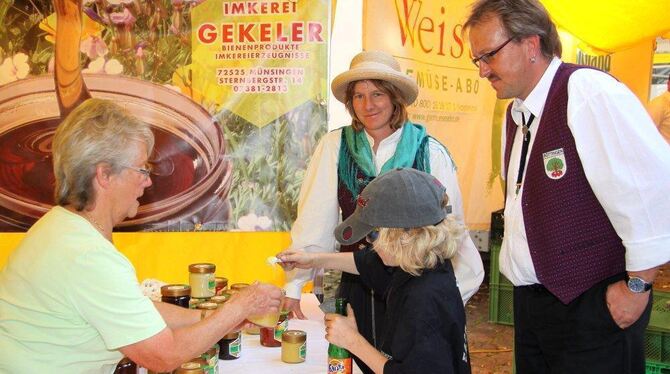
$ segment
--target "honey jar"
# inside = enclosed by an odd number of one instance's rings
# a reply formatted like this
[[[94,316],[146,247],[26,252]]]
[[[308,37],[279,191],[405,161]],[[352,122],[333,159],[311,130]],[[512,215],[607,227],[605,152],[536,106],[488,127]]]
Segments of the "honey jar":
[[[221,277],[215,277],[215,295],[220,295],[227,290],[228,284],[228,282],[227,278]]]
[[[247,283],[235,283],[230,286],[230,293],[233,294],[249,286],[249,284]]]
[[[207,364],[202,358],[197,358],[182,364],[180,367],[173,371],[173,374],[205,374],[205,368]]]
[[[287,330],[282,334],[281,355],[281,361],[288,363],[300,363],[305,361],[306,355],[306,332],[299,330]]]
[[[282,312],[277,323],[274,327],[260,327],[260,342],[262,346],[269,347],[280,347],[282,344],[282,334],[287,330],[288,324],[288,312]]]
[[[223,360],[232,360],[237,359],[241,356],[242,344],[241,335],[239,331],[237,331],[225,335],[219,342],[220,349],[219,354],[219,358]]]
[[[216,267],[214,264],[208,263],[198,263],[189,265],[189,284],[191,288],[191,298],[209,298],[215,295],[215,278],[214,274]]]
[[[209,299],[211,300],[208,301],[216,303],[220,306],[229,300],[231,296],[229,293],[225,293],[225,292],[220,295],[216,295]]]
[[[186,308],[189,308],[190,296],[191,291],[190,286],[182,284],[170,284],[161,287],[161,301],[179,306]]]

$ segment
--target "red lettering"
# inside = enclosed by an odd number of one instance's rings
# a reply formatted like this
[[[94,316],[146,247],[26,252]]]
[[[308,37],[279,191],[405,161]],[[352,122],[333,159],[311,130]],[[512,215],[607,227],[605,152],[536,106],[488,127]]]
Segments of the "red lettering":
[[[452,34],[455,42],[458,47],[458,52],[454,52],[454,46],[450,47],[450,52],[451,56],[455,58],[459,58],[463,55],[464,49],[464,43],[461,37],[462,31],[462,24],[458,24],[454,26]]]
[[[259,41],[262,42],[270,42],[272,41],[271,37],[272,25],[269,23],[261,23],[259,26],[260,30],[259,35]]]
[[[414,44],[414,35],[413,31],[416,25],[422,3],[417,1],[412,0],[412,7],[408,6],[408,0],[402,0],[402,15],[398,6],[398,1],[396,0],[396,11],[401,33],[401,42],[403,46],[405,45],[408,35],[413,46]]]
[[[419,24],[418,41],[421,48],[425,53],[430,53],[433,49],[432,47],[428,48],[425,47],[423,42],[423,38],[422,36],[424,31],[428,31],[432,34],[434,30],[434,25],[433,20],[427,17],[424,17],[420,22]],[[424,26],[428,22],[428,26],[424,27]]]
[[[323,29],[323,27],[321,23],[317,22],[309,22],[308,25],[308,42],[317,42],[322,43],[324,40],[322,35]]]
[[[222,44],[225,43],[233,43],[233,30],[234,24],[230,23],[228,24],[222,24],[221,26],[221,30]]]
[[[283,33],[283,25],[281,22],[277,22],[276,25],[276,41],[279,42],[288,42],[289,38],[285,35]]]
[[[238,42],[243,43],[248,41],[249,42],[255,42],[254,36],[250,34],[255,25],[255,24],[252,23],[248,24],[239,23],[241,24],[238,24]]]
[[[444,21],[437,26],[440,30],[440,35],[439,40],[440,40],[439,44],[439,48],[438,55],[443,56],[444,56],[444,42],[443,44],[444,38],[444,33],[445,25]],[[445,13],[445,8],[441,6],[440,10],[442,15],[446,14]]]
[[[291,25],[291,41],[294,42],[302,42],[304,41],[304,37],[303,28],[304,26],[302,22],[293,22]]]
[[[199,27],[197,32],[197,36],[200,41],[205,44],[209,44],[213,43],[216,39],[217,35],[216,34],[216,28],[213,24],[205,23]]]

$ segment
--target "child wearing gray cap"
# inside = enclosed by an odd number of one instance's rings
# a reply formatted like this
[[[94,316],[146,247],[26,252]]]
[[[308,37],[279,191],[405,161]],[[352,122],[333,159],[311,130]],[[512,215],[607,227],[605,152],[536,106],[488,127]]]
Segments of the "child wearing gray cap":
[[[361,280],[378,295],[384,295],[387,307],[385,334],[375,347],[359,334],[353,310],[348,306],[348,316],[326,314],[326,340],[347,349],[377,373],[419,372],[424,373],[470,373],[470,368],[465,327],[465,314],[450,259],[455,253],[464,235],[464,227],[456,223],[446,210],[448,199],[444,188],[437,179],[429,174],[413,169],[396,169],[376,178],[365,188],[357,199],[355,212],[335,228],[335,238],[342,244],[355,243],[366,236],[371,248],[352,253],[313,253],[296,250],[288,250],[278,254],[285,270],[325,267],[360,275]]]

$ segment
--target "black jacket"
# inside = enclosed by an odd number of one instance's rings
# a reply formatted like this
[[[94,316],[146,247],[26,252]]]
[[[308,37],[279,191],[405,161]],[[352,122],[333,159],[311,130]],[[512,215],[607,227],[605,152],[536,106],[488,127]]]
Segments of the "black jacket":
[[[446,374],[450,373],[465,374],[470,373],[470,368],[465,329],[465,312],[450,260],[440,264],[436,268],[425,270],[417,277],[407,273],[398,267],[386,267],[376,252],[369,250],[364,250],[354,253],[354,259],[362,281],[380,295],[384,295],[386,300],[385,332],[381,342],[382,353],[389,358],[384,367],[384,373],[435,373]]]

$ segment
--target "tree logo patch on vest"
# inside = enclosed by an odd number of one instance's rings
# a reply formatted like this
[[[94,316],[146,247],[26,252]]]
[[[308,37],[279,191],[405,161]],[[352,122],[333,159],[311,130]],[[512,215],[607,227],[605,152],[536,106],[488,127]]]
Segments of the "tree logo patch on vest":
[[[546,175],[550,178],[556,180],[562,178],[566,174],[567,170],[567,166],[566,162],[563,147],[555,150],[543,153],[543,158],[545,170]]]

